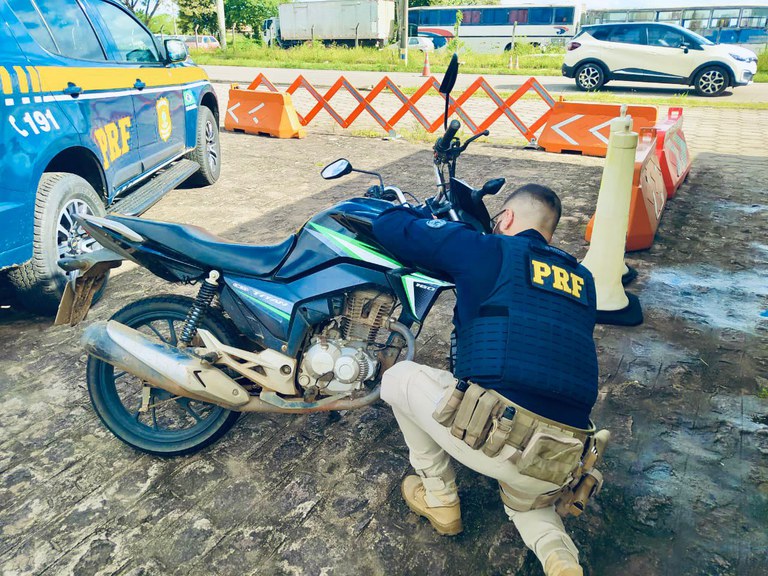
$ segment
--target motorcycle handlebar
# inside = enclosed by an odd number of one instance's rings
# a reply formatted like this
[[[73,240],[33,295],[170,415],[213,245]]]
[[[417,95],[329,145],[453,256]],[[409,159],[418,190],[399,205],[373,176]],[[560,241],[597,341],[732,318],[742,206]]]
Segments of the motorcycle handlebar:
[[[451,122],[442,138],[439,139],[435,145],[435,149],[439,152],[446,152],[451,147],[451,143],[461,126],[459,121],[454,119]]]

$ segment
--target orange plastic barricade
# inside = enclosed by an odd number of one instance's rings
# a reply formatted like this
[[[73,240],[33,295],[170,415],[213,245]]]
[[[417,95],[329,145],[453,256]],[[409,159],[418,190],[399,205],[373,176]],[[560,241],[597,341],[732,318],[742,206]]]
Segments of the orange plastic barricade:
[[[224,125],[226,130],[266,135],[282,138],[305,138],[306,132],[300,122],[289,93],[275,91],[274,86],[260,74],[247,89],[242,89],[236,84],[231,85]],[[262,83],[266,84],[269,91],[256,90]]]
[[[687,176],[691,168],[692,160],[682,128],[683,122],[683,108],[669,108],[667,118],[656,125],[657,131],[657,154],[659,158],[666,191],[669,199],[674,197],[678,189]]]
[[[621,114],[621,105],[594,103],[567,102],[562,100],[555,103],[553,110],[537,143],[548,152],[560,153],[565,151],[576,152],[591,156],[606,157],[610,122]],[[627,114],[632,117],[634,130],[638,130],[645,127],[651,127],[656,123],[658,111],[655,106],[627,106]]]
[[[635,163],[626,246],[626,251],[635,251],[650,248],[653,242],[666,202],[667,196],[658,156],[656,155],[657,137],[655,128],[640,129],[640,137],[635,158]],[[594,215],[588,223],[586,234],[587,241],[591,240],[592,229],[594,220]]]

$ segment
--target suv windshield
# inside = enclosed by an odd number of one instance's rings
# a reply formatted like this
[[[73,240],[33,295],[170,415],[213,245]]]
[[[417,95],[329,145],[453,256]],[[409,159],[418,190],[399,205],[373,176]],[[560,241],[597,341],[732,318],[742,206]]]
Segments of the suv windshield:
[[[691,37],[699,43],[703,45],[713,45],[714,43],[702,36],[690,30],[686,30],[685,33],[690,37]]]

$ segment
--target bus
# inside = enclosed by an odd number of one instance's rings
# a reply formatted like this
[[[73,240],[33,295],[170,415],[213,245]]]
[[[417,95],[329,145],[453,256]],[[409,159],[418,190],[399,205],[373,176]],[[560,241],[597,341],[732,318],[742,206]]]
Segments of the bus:
[[[768,2],[754,3],[735,2],[731,0],[700,0],[692,2],[686,2],[678,0],[657,1],[658,7],[653,7],[654,2],[646,2],[652,6],[648,8],[633,8],[588,10],[584,13],[583,24],[596,24],[624,22],[662,22],[680,25],[701,35],[715,43],[737,44],[757,51],[768,44]]]
[[[544,1],[524,1],[491,6],[447,6],[410,8],[409,13],[409,36],[424,36],[432,38],[435,47],[440,48],[454,37],[457,12],[461,12],[461,22],[458,32],[459,39],[470,50],[480,53],[501,53],[512,49],[514,42],[526,42],[539,46],[551,44],[565,44],[566,39],[574,36],[581,17],[581,4],[578,0]]]

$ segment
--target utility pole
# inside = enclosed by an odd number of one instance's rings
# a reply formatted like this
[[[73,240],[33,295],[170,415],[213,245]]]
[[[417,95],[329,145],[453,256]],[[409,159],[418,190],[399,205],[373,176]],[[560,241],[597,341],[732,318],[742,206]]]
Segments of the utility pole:
[[[407,68],[408,62],[408,0],[401,0],[401,10],[400,19],[401,23],[400,32],[400,56]]]
[[[226,50],[227,45],[226,36],[224,4],[223,0],[216,0],[216,8],[218,20],[219,36],[219,41],[222,49]]]

